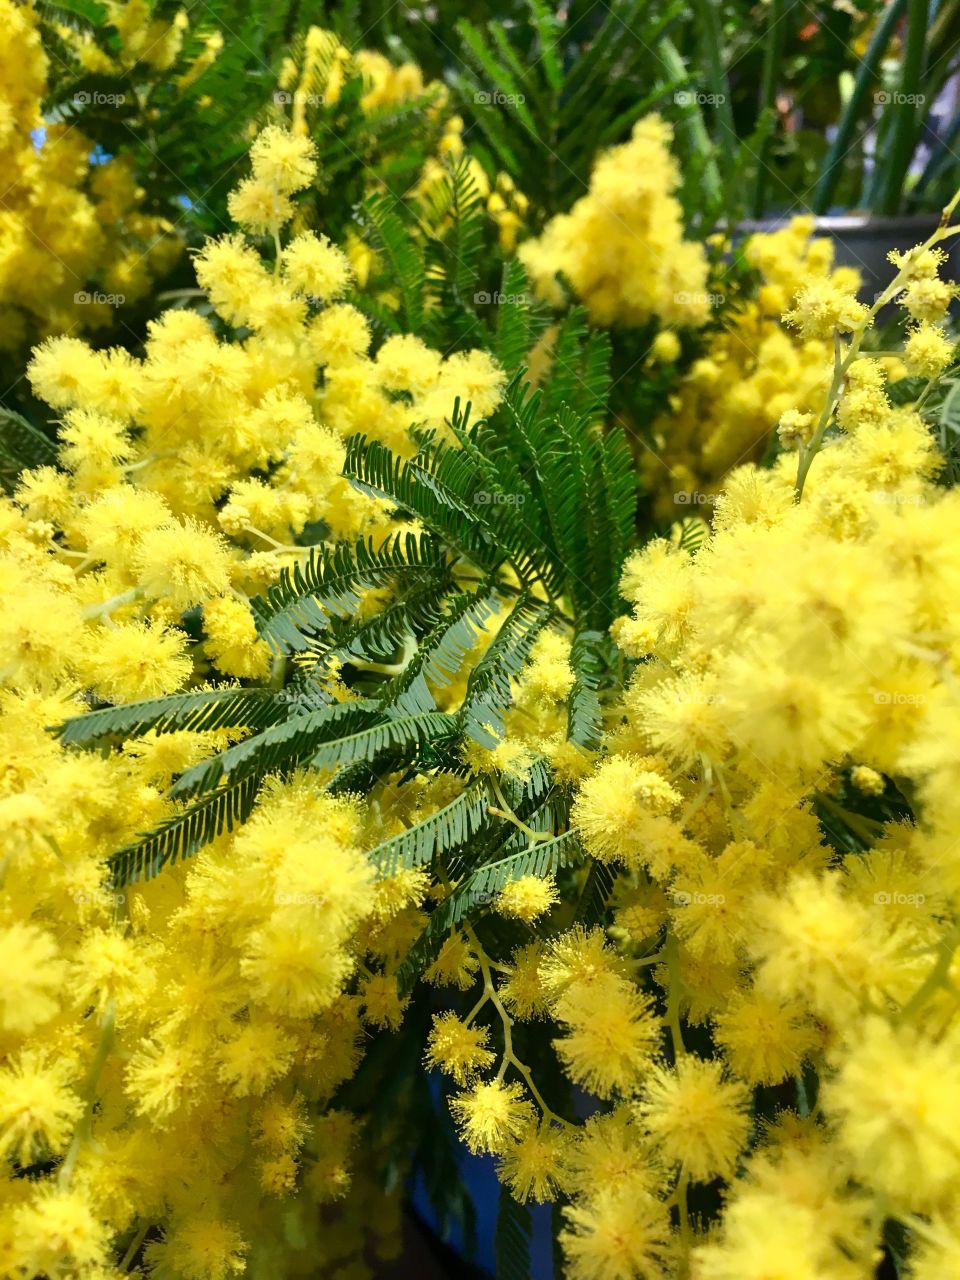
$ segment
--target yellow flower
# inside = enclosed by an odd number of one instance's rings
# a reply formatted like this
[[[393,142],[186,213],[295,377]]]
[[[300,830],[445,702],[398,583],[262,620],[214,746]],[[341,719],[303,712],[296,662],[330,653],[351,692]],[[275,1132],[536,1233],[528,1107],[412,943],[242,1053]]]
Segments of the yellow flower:
[[[601,1187],[595,1188],[584,1201],[562,1209],[566,1226],[559,1237],[571,1280],[649,1280],[668,1273],[671,1250],[669,1215],[665,1205],[650,1195],[637,1194],[634,1188]]]
[[[722,1063],[684,1055],[672,1068],[656,1067],[645,1082],[637,1109],[642,1121],[666,1162],[680,1165],[684,1173],[696,1181],[708,1181],[717,1176],[730,1177],[749,1132],[750,1124],[747,1112],[750,1096],[743,1084],[724,1079]]]
[[[453,1078],[458,1085],[463,1086],[477,1071],[489,1067],[495,1061],[495,1054],[488,1047],[490,1035],[489,1028],[482,1026],[467,1026],[452,1011],[434,1015],[432,1027],[427,1040],[425,1059],[428,1070],[436,1067]]]
[[[529,923],[535,920],[558,903],[560,899],[554,879],[550,877],[540,877],[531,875],[518,878],[508,883],[495,899],[495,908],[500,914]]]
[[[0,1153],[27,1166],[42,1156],[55,1157],[62,1153],[84,1109],[82,1101],[71,1087],[72,1069],[68,1061],[45,1062],[34,1053],[27,1051],[14,1063],[0,1071]]]
[[[564,1179],[564,1160],[571,1143],[571,1136],[558,1126],[545,1122],[531,1121],[520,1133],[515,1142],[504,1150],[499,1159],[497,1168],[498,1176],[521,1204],[532,1200],[537,1203],[553,1200],[562,1188]]]
[[[621,980],[609,976],[602,980],[588,984],[573,983],[555,1005],[555,1015],[567,1033],[552,1042],[571,1079],[602,1098],[609,1098],[613,1093],[628,1093],[650,1068],[661,1042],[660,1024],[653,1014],[652,1001]]]
[[[511,1140],[519,1138],[532,1115],[533,1107],[519,1083],[506,1084],[500,1079],[477,1084],[470,1091],[457,1094],[449,1104],[462,1138],[471,1152],[501,1154],[508,1148]]]

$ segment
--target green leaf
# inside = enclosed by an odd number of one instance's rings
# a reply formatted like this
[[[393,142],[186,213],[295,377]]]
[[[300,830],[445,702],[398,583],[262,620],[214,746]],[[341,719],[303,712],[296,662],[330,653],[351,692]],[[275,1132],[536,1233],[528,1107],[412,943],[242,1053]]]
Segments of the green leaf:
[[[506,1187],[502,1186],[500,1190],[494,1242],[495,1272],[496,1280],[531,1280],[531,1259],[532,1217],[528,1207],[517,1202]]]
[[[527,275],[521,263],[515,258],[510,258],[503,266],[500,291],[500,300],[496,310],[496,330],[494,340],[494,354],[505,369],[514,370],[526,361],[533,346],[545,327],[546,322],[544,309],[536,303]]]
[[[575,834],[571,831],[481,866],[468,875],[433,912],[426,927],[397,970],[398,985],[402,995],[408,994],[417,979],[436,956],[450,930],[477,907],[486,908],[499,891],[512,881],[530,875],[545,877],[560,867],[570,865],[583,857],[583,851]]]
[[[51,439],[19,413],[0,405],[0,484],[7,493],[13,492],[23,470],[46,465],[55,467],[57,459],[56,445]]]
[[[68,720],[52,729],[65,745],[86,745],[106,739],[141,736],[151,731],[162,733],[181,731],[197,732],[234,727],[258,727],[274,724],[286,718],[287,710],[283,691],[256,688],[250,689],[232,687],[198,692],[178,694],[100,709]]]
[[[234,784],[223,787],[186,808],[134,842],[111,855],[108,861],[112,884],[119,888],[141,879],[152,879],[168,863],[191,856],[226,830],[231,831],[246,821],[252,812],[262,779],[256,776],[249,776]]]
[[[457,724],[456,717],[447,713],[433,712],[424,714],[406,716],[390,720],[349,736],[321,744],[310,762],[314,768],[344,768],[359,762],[369,762],[388,751],[405,750],[410,757],[423,744],[452,738],[456,734]]]
[[[282,766],[289,767],[310,757],[324,740],[344,741],[337,736],[345,727],[349,731],[346,741],[350,742],[358,730],[378,712],[377,704],[369,700],[358,700],[334,705],[291,717],[282,723],[275,725],[184,771],[170,790],[171,797],[179,798],[211,791],[225,778],[233,782],[240,778],[255,775],[260,777]]]
[[[362,207],[361,224],[366,221],[373,247],[384,256],[389,265],[391,281],[400,291],[408,331],[418,333],[423,323],[423,306],[422,289],[426,273],[426,266],[422,255],[396,211],[396,201],[390,193],[374,193],[366,197]]]
[[[511,702],[511,680],[519,676],[539,635],[555,613],[547,603],[522,595],[474,668],[469,678],[460,716],[465,732],[482,746],[494,748],[504,731],[504,712]]]
[[[571,665],[576,675],[576,680],[568,702],[568,739],[585,750],[593,751],[599,748],[602,731],[602,712],[598,693],[603,667],[601,648],[607,638],[602,633],[595,631],[581,631],[575,636],[571,651]]]
[[[333,548],[313,547],[306,563],[283,569],[278,582],[265,595],[250,600],[261,636],[279,653],[307,649],[310,637],[327,631],[335,618],[351,617],[358,609],[363,593],[373,588],[398,587],[408,592],[437,585],[444,579],[444,551],[433,537],[408,533],[379,544],[371,537],[352,544],[340,543]]]
[[[473,593],[461,593],[449,601],[445,613],[438,621],[432,633],[423,640],[405,670],[382,690],[380,696],[381,705],[391,713],[414,714],[435,710],[436,704],[431,688],[445,689],[461,670],[467,653],[473,648],[485,623],[501,604],[501,596],[487,581]]]
[[[589,927],[606,923],[607,904],[610,900],[617,874],[616,868],[592,859],[581,890],[574,916],[574,923],[579,923]]]
[[[484,779],[478,777],[450,803],[401,834],[386,841],[369,852],[369,859],[377,865],[378,874],[388,876],[402,868],[427,865],[437,854],[459,847],[475,835],[487,821],[488,798]]]
[[[697,517],[686,517],[680,521],[679,548],[693,555],[697,552],[704,542],[709,532],[706,522]]]

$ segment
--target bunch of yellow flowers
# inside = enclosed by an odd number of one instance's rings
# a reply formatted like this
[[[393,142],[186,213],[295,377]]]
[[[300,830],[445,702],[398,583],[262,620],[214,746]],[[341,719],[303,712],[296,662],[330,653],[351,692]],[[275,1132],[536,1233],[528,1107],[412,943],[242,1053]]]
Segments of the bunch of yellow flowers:
[[[540,296],[555,306],[566,300],[561,275],[587,308],[592,322],[602,325],[640,325],[655,320],[666,328],[699,328],[709,319],[713,303],[708,288],[708,261],[702,244],[685,238],[681,206],[675,194],[680,184],[679,167],[670,150],[673,130],[657,116],[646,117],[635,124],[630,141],[601,154],[595,162],[588,191],[568,212],[551,218],[540,237],[523,242],[518,254]]]
[[[944,460],[922,411],[955,356],[946,313],[958,290],[941,278],[946,223],[922,247],[892,257],[896,276],[871,307],[802,220],[745,248],[763,283],[729,329],[713,335],[657,426],[668,467],[717,490],[710,530],[697,548],[657,538],[625,559],[609,667],[594,678],[598,728],[589,748],[573,741],[571,697],[586,690],[569,603],[499,567],[488,575],[503,596],[435,697],[441,712],[464,707],[480,664],[509,650],[507,598],[550,607],[553,622],[500,674],[510,706],[446,768],[394,771],[365,796],[330,788],[330,772],[308,767],[268,776],[249,815],[154,880],[117,887],[105,859],[176,813],[172,780],[244,736],[231,720],[197,731],[159,699],[254,681],[272,709],[304,694],[258,631],[251,599],[308,561],[309,545],[368,537],[381,547],[417,524],[344,478],[347,438],[361,435],[418,464],[424,487],[456,511],[455,476],[444,490],[418,448],[426,434],[483,461],[492,491],[501,478],[477,442],[505,397],[519,436],[541,424],[486,350],[441,352],[411,333],[375,334],[359,297],[358,258],[313,229],[305,193],[319,176],[308,111],[314,94],[335,103],[346,75],[362,70],[368,110],[421,95],[419,71],[348,51],[317,27],[283,76],[293,128],[264,127],[228,206],[237,229],[205,243],[194,259],[203,308],[168,310],[150,324],[142,356],[53,335],[36,347],[27,372],[35,395],[59,415],[57,464],[24,471],[0,518],[0,1277],[117,1280],[135,1270],[166,1280],[297,1275],[366,1280],[368,1237],[381,1257],[396,1249],[398,1199],[365,1174],[392,1134],[371,1132],[343,1099],[374,1033],[406,1034],[405,962],[440,914],[442,937],[423,972],[424,1068],[446,1076],[450,1114],[468,1152],[494,1156],[500,1181],[519,1204],[554,1202],[568,1280],[857,1280],[874,1272],[890,1222],[909,1238],[907,1273],[924,1280],[960,1274],[958,729],[960,499],[936,481]],[[714,304],[705,249],[684,236],[668,127],[654,116],[596,164],[589,193],[520,252],[542,296],[561,305],[560,273],[597,323],[659,326],[659,359],[678,357],[676,330],[706,330]],[[525,871],[502,878],[477,915],[442,913],[464,886],[439,858],[385,866],[368,855],[458,799],[478,778]],[[155,728],[125,740],[122,714],[102,750],[80,753],[51,731],[90,707],[158,701]],[[904,308],[908,333],[894,360],[865,350],[875,316],[891,302]],[[43,60],[30,9],[9,9],[22,60],[34,73],[23,111],[42,93]],[[482,192],[509,248],[526,206],[504,179]],[[554,789],[537,826],[518,817],[507,798],[542,771]],[[358,695],[333,662],[323,709],[350,726]],[[742,460],[775,425],[781,452],[769,469]],[[888,377],[905,372],[927,388],[906,406],[889,395]],[[458,396],[481,424],[473,437],[450,426]],[[559,406],[557,447],[583,447]],[[449,123],[441,153],[458,159],[460,130]],[[412,636],[399,662],[355,666],[402,676]],[[386,602],[372,589],[357,604],[368,619]],[[551,475],[531,445],[530,486]],[[456,558],[465,590],[477,585],[467,553]],[[535,858],[567,840],[572,862]],[[599,924],[580,911],[600,883]]]
[[[325,1225],[316,1207],[346,1195],[357,1124],[329,1100],[358,1062],[364,1026],[393,1025],[401,1012],[394,983],[359,963],[365,954],[388,964],[401,950],[429,882],[421,870],[375,881],[363,851],[381,837],[380,820],[356,799],[329,796],[319,775],[299,775],[269,787],[251,821],[190,866],[135,889],[114,892],[105,881],[103,855],[172,811],[164,793],[174,775],[230,740],[230,731],[151,733],[122,751],[81,758],[47,731],[97,697],[118,704],[171,693],[199,680],[269,675],[270,653],[256,634],[248,599],[307,550],[290,542],[314,521],[330,536],[393,528],[385,505],[346,492],[343,436],[361,430],[410,452],[409,425],[443,423],[459,393],[490,413],[499,399],[503,374],[482,351],[443,357],[412,337],[389,338],[371,358],[369,323],[344,297],[352,278],[342,250],[315,233],[286,234],[297,193],[316,176],[312,142],[271,127],[252,146],[252,171],[230,198],[238,223],[277,244],[270,265],[240,231],[208,243],[197,258],[197,274],[226,336],[195,311],[171,310],[151,325],[143,359],[59,336],[38,347],[29,370],[35,392],[61,414],[59,465],[25,472],[14,498],[2,501],[2,784],[3,888],[0,904],[0,950],[11,978],[0,998],[0,1148],[7,1160],[0,1199],[0,1273],[11,1275],[125,1275],[147,1238],[147,1261],[156,1275],[205,1280],[239,1274],[328,1274],[357,1251],[357,1221]],[[201,610],[204,640],[192,639],[188,616]]]
[[[743,257],[759,278],[754,297],[736,300],[723,314],[719,325],[705,333],[704,349],[684,374],[665,408],[652,422],[652,449],[641,451],[639,458],[644,483],[654,494],[654,514],[660,521],[669,521],[677,515],[677,502],[711,498],[731,469],[744,461],[757,461],[784,411],[792,409],[807,413],[819,405],[827,389],[832,353],[829,338],[797,334],[780,320],[798,290],[813,279],[848,291],[859,286],[859,274],[849,268],[833,266],[833,243],[827,238],[813,238],[814,222],[810,217],[797,217],[781,230],[751,235],[743,247]]]
[[[592,855],[619,868],[616,952],[599,935],[552,943],[537,969],[541,996],[573,1031],[556,1045],[574,1081],[617,1100],[611,1117],[590,1124],[634,1135],[616,1180],[602,1177],[597,1162],[575,1187],[565,1246],[573,1278],[685,1273],[698,1280],[760,1280],[771,1275],[839,1280],[873,1274],[888,1219],[901,1222],[911,1237],[911,1276],[950,1276],[960,1263],[957,1035],[957,687],[960,509],[956,493],[933,483],[941,458],[918,411],[890,403],[880,360],[862,354],[862,338],[881,305],[899,298],[912,323],[902,356],[909,370],[934,380],[952,360],[953,344],[940,324],[954,288],[937,277],[944,256],[934,241],[897,257],[897,278],[870,310],[842,285],[811,274],[786,318],[809,340],[836,342],[835,374],[814,412],[787,411],[793,448],[770,470],[739,467],[724,484],[709,537],[694,556],[656,540],[627,562],[622,587],[634,610],[615,627],[622,650],[641,661],[608,727],[605,757],[577,794],[573,821]],[[727,1183],[721,1224],[707,1235],[686,1207],[690,1186],[719,1178]],[[751,1090],[792,1082],[795,1099],[767,1126],[750,1121]],[[668,1067],[638,979],[647,964],[663,991],[671,1046]],[[572,950],[567,966],[594,995],[556,1000],[560,948]],[[860,813],[868,797],[916,814],[916,819]],[[847,832],[842,850],[824,840],[825,828]],[[809,1094],[805,1063],[814,1065],[820,1090]]]
[[[170,221],[140,212],[144,191],[136,185],[129,162],[116,158],[92,164],[92,144],[77,127],[64,123],[44,125],[40,107],[47,91],[49,60],[42,43],[37,13],[33,5],[1,0],[0,17],[5,36],[0,54],[0,163],[4,188],[0,203],[0,347],[15,350],[46,335],[107,326],[114,322],[117,308],[144,297],[153,278],[169,270],[181,250]],[[151,38],[151,49],[156,57],[157,38]]]

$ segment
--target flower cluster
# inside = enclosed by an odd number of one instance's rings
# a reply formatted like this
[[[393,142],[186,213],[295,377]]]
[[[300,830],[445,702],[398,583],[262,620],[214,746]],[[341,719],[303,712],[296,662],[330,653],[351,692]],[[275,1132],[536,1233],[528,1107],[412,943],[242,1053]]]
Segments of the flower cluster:
[[[856,271],[833,267],[833,244],[826,238],[812,238],[813,219],[798,216],[781,230],[751,235],[743,247],[743,258],[758,276],[754,297],[734,297],[722,314],[722,324],[706,332],[703,349],[684,372],[669,401],[652,423],[653,450],[643,452],[638,459],[644,481],[654,495],[654,513],[661,522],[677,516],[677,503],[695,494],[710,500],[730,469],[742,462],[757,460],[785,411],[807,412],[819,407],[829,383],[832,354],[832,333],[798,334],[779,320],[801,287],[815,283],[847,297],[859,282]]]
[[[563,917],[553,877],[520,877],[493,899],[493,911],[510,920],[550,923],[504,961],[469,923],[452,931],[427,980],[480,995],[468,1014],[435,1014],[425,1059],[456,1086],[450,1109],[468,1149],[497,1156],[499,1178],[521,1202],[555,1200],[562,1206],[561,1245],[569,1280],[684,1274],[700,1280],[761,1280],[772,1273],[854,1280],[874,1267],[887,1220],[903,1223],[913,1235],[913,1275],[947,1274],[957,1258],[959,1152],[950,1138],[960,1083],[956,1076],[957,859],[956,692],[952,657],[960,642],[952,601],[960,572],[960,511],[953,492],[934,483],[942,460],[920,412],[888,398],[882,362],[861,350],[873,317],[885,302],[938,294],[941,257],[934,243],[896,260],[897,276],[872,309],[858,304],[850,282],[835,278],[836,369],[808,411],[784,410],[809,426],[770,470],[742,465],[726,477],[709,536],[695,554],[658,539],[627,560],[621,590],[634,607],[613,629],[621,651],[638,665],[609,718],[601,752],[592,768],[581,757],[570,823],[589,855],[616,875],[611,927],[556,929]],[[500,771],[518,768],[523,728],[572,678],[561,639],[544,640],[515,698],[517,728],[498,745]],[[519,1044],[526,1022],[550,1043],[567,1080],[595,1100],[584,1123],[546,1098]],[[933,307],[904,339],[923,346],[931,379],[945,370],[954,348]],[[711,1229],[695,1216],[692,1187],[725,1184],[723,1214]],[[827,295],[820,276],[803,285],[787,321],[796,322]],[[531,850],[546,837],[525,827]]]
[[[44,125],[40,107],[46,94],[49,65],[34,7],[2,0],[0,19],[5,33],[0,58],[0,167],[4,175],[4,191],[0,199],[0,348],[17,350],[45,335],[106,326],[114,321],[117,307],[145,296],[153,279],[167,272],[180,252],[180,244],[169,221],[140,211],[145,192],[136,185],[129,163],[117,157],[92,166],[90,158],[92,146],[79,129],[63,123]]]
[[[345,435],[364,431],[409,454],[411,425],[442,427],[458,394],[489,412],[499,400],[502,372],[479,350],[444,358],[413,337],[388,338],[373,357],[369,322],[345,298],[353,278],[344,252],[314,232],[285,235],[297,192],[313,180],[316,163],[311,142],[271,126],[253,144],[251,173],[229,202],[238,222],[277,241],[271,265],[239,231],[206,244],[195,263],[216,319],[172,309],[151,325],[142,360],[120,349],[96,351],[73,337],[49,338],[34,354],[29,373],[36,393],[61,414],[58,466],[28,470],[2,509],[2,784],[0,811],[4,856],[0,949],[11,977],[0,1000],[0,1145],[15,1169],[33,1169],[32,1178],[6,1177],[0,1205],[0,1247],[5,1275],[106,1275],[112,1258],[144,1256],[156,1274],[207,1280],[307,1259],[331,1267],[357,1250],[355,1229],[327,1230],[315,1207],[346,1195],[358,1126],[330,1100],[358,1063],[363,1026],[396,1026],[401,1010],[392,976],[428,883],[423,873],[402,873],[376,883],[364,852],[383,829],[359,801],[325,793],[323,774],[296,775],[269,786],[249,821],[182,868],[138,888],[111,889],[103,858],[177,810],[165,794],[173,777],[231,740],[231,730],[152,732],[102,756],[75,754],[48,731],[92,702],[116,704],[270,672],[270,652],[256,634],[248,599],[308,551],[297,540],[309,523],[333,536],[392,528],[387,506],[349,491],[341,476]]]
[[[956,1253],[958,1153],[948,1140],[957,1093],[949,1061],[955,1049],[957,784],[950,728],[957,714],[953,657],[960,639],[952,606],[960,519],[955,493],[933,483],[940,460],[928,428],[915,409],[890,403],[880,361],[862,354],[861,341],[880,304],[936,291],[940,252],[927,246],[901,259],[897,278],[871,311],[835,282],[829,305],[838,337],[837,371],[797,452],[784,452],[772,470],[743,466],[726,478],[708,539],[695,555],[655,541],[627,561],[622,590],[635,607],[615,628],[621,648],[640,661],[608,736],[607,755],[579,792],[573,819],[592,855],[622,869],[617,935],[628,956],[646,954],[665,930],[654,978],[663,983],[675,1065],[649,1071],[640,1098],[672,1099],[674,1131],[642,1100],[638,1109],[664,1156],[678,1164],[681,1202],[688,1182],[733,1175],[720,1231],[702,1239],[681,1209],[679,1242],[701,1280],[752,1280],[788,1259],[787,1275],[856,1276],[872,1265],[885,1218],[897,1219],[918,1232],[917,1276],[948,1270]],[[593,1236],[593,1267],[573,1265],[573,1276],[643,1273],[615,1268],[625,1239],[647,1240],[644,1267],[657,1260],[648,1207],[625,1204]],[[776,1086],[795,1077],[796,1098],[747,1148],[746,1087]],[[817,328],[829,291],[817,277],[803,287],[787,320]],[[714,1056],[702,1064],[684,1049],[682,1023],[710,1032]],[[924,341],[941,353],[933,373],[945,368],[951,345],[936,327]],[[816,1100],[804,1092],[804,1063],[814,1064],[822,1086]],[[871,815],[864,796],[888,802]],[[943,308],[917,321],[936,326]]]
[[[594,165],[588,193],[576,202],[570,212],[553,217],[539,238],[525,242],[518,253],[538,291],[553,305],[562,305],[565,290],[556,277],[561,273],[597,324],[641,325],[653,320],[668,328],[697,328],[706,322],[711,312],[707,260],[702,244],[685,238],[681,207],[674,194],[680,183],[679,168],[670,151],[671,127],[654,115],[641,120],[634,128],[630,141],[601,155]]]

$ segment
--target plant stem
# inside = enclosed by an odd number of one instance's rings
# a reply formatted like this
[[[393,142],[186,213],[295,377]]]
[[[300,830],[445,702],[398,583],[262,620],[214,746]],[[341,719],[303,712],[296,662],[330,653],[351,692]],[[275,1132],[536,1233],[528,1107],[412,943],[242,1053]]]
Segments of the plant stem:
[[[669,985],[665,1020],[670,1032],[675,1062],[686,1054],[679,1013],[680,991],[679,958],[676,937],[668,930],[662,952],[669,974]]]
[[[101,1022],[101,1033],[96,1052],[84,1085],[83,1094],[86,1105],[84,1114],[77,1125],[69,1148],[58,1176],[59,1186],[69,1188],[76,1162],[83,1144],[91,1131],[93,1114],[96,1102],[99,1077],[113,1044],[115,1028],[115,1013],[114,1002],[110,998],[105,1007]]]
[[[946,984],[955,953],[960,941],[960,926],[956,926],[938,942],[938,955],[937,960],[927,977],[911,998],[901,1009],[896,1020],[899,1023],[909,1022],[937,989]]]
[[[135,587],[118,594],[99,604],[88,606],[83,612],[82,617],[86,620],[91,620],[100,617],[108,616],[117,609],[141,599],[144,593],[141,588]]]
[[[468,924],[464,924],[464,929],[478,958],[483,979],[484,991],[483,1003],[488,1001],[493,1004],[502,1022],[504,1041],[504,1051],[497,1077],[497,1081],[503,1081],[508,1067],[512,1066],[522,1077],[542,1114],[543,1120],[571,1129],[576,1127],[555,1113],[547,1106],[535,1084],[529,1067],[517,1058],[513,1050],[512,1035],[513,1021],[500,1000],[493,983],[491,963],[474,929]]]
[[[148,1222],[138,1229],[126,1251],[120,1264],[120,1271],[128,1271],[132,1264],[139,1250],[143,1243],[151,1224]]]

